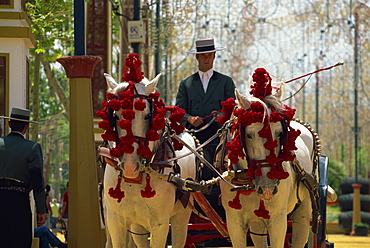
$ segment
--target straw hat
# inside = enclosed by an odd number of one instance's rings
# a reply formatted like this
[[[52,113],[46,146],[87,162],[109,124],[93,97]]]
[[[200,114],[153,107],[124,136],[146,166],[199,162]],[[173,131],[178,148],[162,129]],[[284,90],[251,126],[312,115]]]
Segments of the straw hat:
[[[196,43],[196,49],[191,50],[185,53],[190,54],[198,54],[212,52],[221,51],[226,49],[223,47],[215,47],[213,38],[208,38],[206,39],[202,39],[196,40],[195,45]]]
[[[18,121],[20,121],[32,123],[40,123],[35,121],[29,120],[30,118],[30,110],[21,108],[13,107],[11,111],[11,113],[10,117],[2,116],[0,116],[0,118],[8,119]]]

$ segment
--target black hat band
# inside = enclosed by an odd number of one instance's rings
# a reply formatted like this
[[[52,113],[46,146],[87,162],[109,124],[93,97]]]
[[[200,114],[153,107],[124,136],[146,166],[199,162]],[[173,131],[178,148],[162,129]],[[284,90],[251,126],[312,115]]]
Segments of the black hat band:
[[[25,120],[29,120],[29,117],[23,115],[11,114],[11,116],[9,117],[13,118]]]
[[[215,50],[215,46],[214,45],[210,45],[210,46],[197,47],[197,52],[211,51]]]

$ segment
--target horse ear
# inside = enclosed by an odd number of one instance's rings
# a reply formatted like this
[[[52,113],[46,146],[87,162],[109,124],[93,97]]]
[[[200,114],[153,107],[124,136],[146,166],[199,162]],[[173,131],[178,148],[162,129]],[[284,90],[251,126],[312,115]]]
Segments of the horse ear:
[[[282,99],[285,93],[285,84],[283,83],[281,83],[275,93],[274,96],[275,97],[281,101],[282,101]]]
[[[107,85],[111,88],[109,89],[113,89],[117,87],[118,85],[114,78],[110,75],[106,73],[104,73],[104,75],[106,79]]]
[[[236,98],[239,104],[242,108],[248,110],[250,106],[250,102],[247,97],[239,93],[239,92],[236,88],[235,91]]]
[[[145,86],[146,90],[147,95],[148,94],[152,92],[154,92],[160,77],[161,77],[161,73],[159,74],[151,81]]]

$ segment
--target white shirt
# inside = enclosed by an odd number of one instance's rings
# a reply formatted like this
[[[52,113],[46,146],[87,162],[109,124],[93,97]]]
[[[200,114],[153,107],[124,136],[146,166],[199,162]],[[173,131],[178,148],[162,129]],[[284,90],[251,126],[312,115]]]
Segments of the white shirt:
[[[198,72],[203,85],[204,91],[205,92],[206,92],[209,82],[209,81],[213,74],[213,69],[211,69],[205,72],[199,71]]]

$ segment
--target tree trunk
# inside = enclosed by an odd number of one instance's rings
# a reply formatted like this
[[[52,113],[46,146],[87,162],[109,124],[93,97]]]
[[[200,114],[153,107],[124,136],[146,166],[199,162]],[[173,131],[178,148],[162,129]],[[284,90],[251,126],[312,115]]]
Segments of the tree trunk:
[[[45,61],[44,58],[43,54],[41,57],[41,62],[43,66],[44,70],[49,82],[53,88],[62,105],[64,110],[64,114],[65,118],[69,121],[69,101],[58,81],[55,76],[54,73],[51,68],[50,63],[49,61]]]

